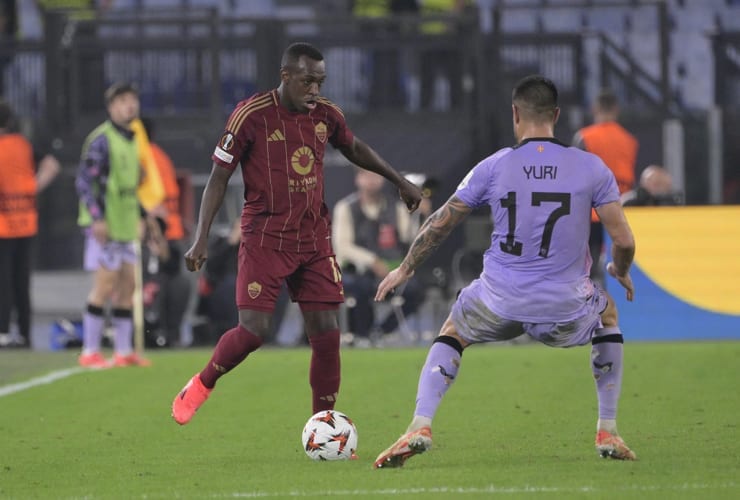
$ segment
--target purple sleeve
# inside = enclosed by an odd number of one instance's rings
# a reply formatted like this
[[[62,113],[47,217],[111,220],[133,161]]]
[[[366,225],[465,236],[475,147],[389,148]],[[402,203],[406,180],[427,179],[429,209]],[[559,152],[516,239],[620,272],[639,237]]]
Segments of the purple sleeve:
[[[465,177],[458,186],[456,191],[455,196],[465,203],[469,208],[477,208],[488,204],[493,181],[492,179],[494,167],[499,159],[511,150],[511,148],[505,148],[500,150],[478,163]]]
[[[613,173],[601,160],[597,158],[598,165],[597,170],[597,179],[595,183],[595,187],[592,202],[594,208],[616,201],[620,201],[620,195],[617,183]]]
[[[75,184],[76,190],[80,199],[86,206],[94,220],[104,219],[105,210],[105,194],[109,171],[109,149],[106,134],[101,134],[95,137],[83,151]]]
[[[473,168],[459,184],[455,193],[455,196],[465,203],[469,208],[476,208],[485,205],[487,202],[488,180],[490,176],[490,170],[483,161]]]

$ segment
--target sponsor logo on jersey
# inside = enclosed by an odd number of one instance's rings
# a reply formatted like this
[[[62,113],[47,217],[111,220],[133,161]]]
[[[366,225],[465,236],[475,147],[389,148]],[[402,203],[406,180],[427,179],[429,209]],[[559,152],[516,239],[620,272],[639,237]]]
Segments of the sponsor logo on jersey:
[[[295,172],[304,176],[311,172],[312,169],[315,162],[315,157],[313,152],[308,146],[302,146],[293,153],[291,159],[291,165]]]
[[[274,129],[276,130],[269,135],[267,140],[268,142],[281,141],[285,141],[285,137],[280,129]]]

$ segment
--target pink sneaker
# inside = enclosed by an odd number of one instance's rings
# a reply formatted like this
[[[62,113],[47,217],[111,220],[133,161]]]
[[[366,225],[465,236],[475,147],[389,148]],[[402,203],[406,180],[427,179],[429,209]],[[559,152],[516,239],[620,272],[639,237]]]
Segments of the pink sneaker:
[[[113,360],[113,366],[117,367],[140,366],[144,367],[151,366],[151,361],[138,355],[137,353],[132,353],[127,355],[123,355],[115,354]]]
[[[175,398],[172,405],[172,416],[177,423],[181,425],[187,424],[192,418],[198,409],[208,398],[212,390],[205,387],[200,378],[199,374],[195,374]]]
[[[394,444],[379,455],[373,465],[374,468],[393,468],[402,467],[407,459],[417,454],[423,453],[432,447],[432,433],[430,427],[426,426],[414,431],[408,432],[401,436]]]
[[[599,430],[596,436],[595,445],[598,452],[602,458],[611,458],[621,460],[637,460],[636,454],[625,444],[621,437],[616,434],[612,434],[605,430]]]
[[[94,352],[89,354],[81,354],[78,358],[78,364],[83,367],[87,368],[100,369],[104,369],[109,368],[113,365],[99,352]]]

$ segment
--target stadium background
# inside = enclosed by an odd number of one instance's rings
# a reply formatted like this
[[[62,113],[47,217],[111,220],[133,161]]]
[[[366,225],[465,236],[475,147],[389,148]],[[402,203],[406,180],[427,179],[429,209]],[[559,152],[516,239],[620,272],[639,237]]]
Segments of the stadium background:
[[[4,96],[19,114],[22,130],[35,140],[49,143],[64,166],[63,174],[41,198],[36,267],[44,276],[62,276],[81,268],[82,238],[75,224],[77,202],[73,182],[83,137],[105,116],[101,96],[106,85],[119,80],[135,81],[141,90],[142,112],[158,123],[158,141],[195,186],[186,216],[192,217],[210,166],[210,154],[228,113],[239,99],[276,85],[280,52],[290,41],[303,40],[316,44],[325,53],[329,77],[322,92],[343,108],[354,131],[378,149],[398,169],[434,177],[442,183],[434,202],[442,202],[474,163],[497,148],[511,144],[509,91],[519,77],[536,72],[552,78],[560,88],[563,115],[555,134],[564,141],[589,120],[588,104],[601,86],[615,89],[623,106],[622,123],[640,139],[638,171],[653,162],[668,167],[690,206],[728,205],[723,211],[706,212],[696,208],[656,209],[640,216],[636,273],[638,303],[621,306],[624,329],[637,338],[740,338],[738,244],[740,221],[736,204],[740,202],[740,57],[740,6],[733,0],[603,1],[558,0],[480,1],[460,15],[400,16],[373,19],[352,17],[349,1],[274,1],[269,11],[255,17],[254,2],[193,0],[115,1],[97,17],[75,16],[63,11],[47,11],[37,31],[0,44]],[[475,271],[459,267],[487,245],[487,214],[477,214],[427,264],[427,271],[454,288]],[[330,205],[352,189],[352,171],[340,155],[327,156],[327,199]],[[238,212],[241,189],[239,176],[235,176],[229,199],[218,220],[224,228]],[[439,62],[430,82],[421,80],[429,59]],[[56,310],[35,297],[36,311]],[[432,88],[429,101],[422,100],[422,85]],[[32,0],[19,0],[16,7],[24,9]],[[707,260],[715,266],[706,272]]]

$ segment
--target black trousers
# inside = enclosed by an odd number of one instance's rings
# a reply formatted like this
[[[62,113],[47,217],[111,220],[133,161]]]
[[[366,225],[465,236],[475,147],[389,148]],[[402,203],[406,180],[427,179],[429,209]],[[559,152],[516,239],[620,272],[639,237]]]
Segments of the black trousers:
[[[397,316],[392,313],[385,318],[381,324],[375,316],[374,297],[379,281],[372,273],[361,274],[350,272],[343,272],[342,279],[345,295],[345,299],[354,298],[355,305],[348,309],[349,331],[361,337],[368,337],[373,328],[377,328],[384,334],[393,332],[399,325]],[[424,301],[424,290],[418,280],[412,278],[407,281],[402,294],[404,302],[401,308],[404,315],[412,315]]]
[[[11,311],[15,309],[17,322],[20,334],[26,341],[30,343],[31,313],[30,282],[31,270],[33,237],[0,239],[0,333],[9,333],[10,329]]]

